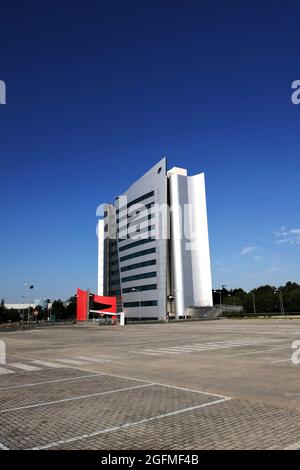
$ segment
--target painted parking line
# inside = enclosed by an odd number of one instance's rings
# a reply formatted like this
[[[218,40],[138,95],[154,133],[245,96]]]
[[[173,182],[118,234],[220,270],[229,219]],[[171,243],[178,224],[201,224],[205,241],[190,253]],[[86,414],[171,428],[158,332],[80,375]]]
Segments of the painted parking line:
[[[100,354],[95,355],[91,356],[97,358],[102,359],[106,359],[110,360],[117,359],[122,359],[127,356],[126,355],[122,356],[114,355]]]
[[[216,346],[210,346],[206,347],[200,346],[199,347],[195,346],[179,346],[177,347],[172,347],[171,350],[178,350],[184,352],[190,352],[205,351],[209,351],[214,350],[221,349],[220,347]]]
[[[101,373],[85,375],[84,376],[70,377],[62,379],[58,379],[46,381],[37,382],[33,383],[22,384],[13,386],[11,386],[0,388],[0,391],[7,390],[16,389],[25,387],[31,387],[39,385],[45,385],[53,383],[58,383],[67,381],[76,380],[100,376],[104,375],[102,372]]]
[[[9,450],[9,448],[0,442],[0,450]]]
[[[115,393],[141,388],[149,387],[154,385],[153,383],[149,383],[147,384],[137,385],[135,386],[123,388],[91,394],[83,395],[75,397],[67,398],[59,400],[52,401],[40,403],[7,409],[1,410],[0,413],[4,413],[13,411],[17,411],[52,405],[62,403],[78,400],[83,399]]]
[[[273,351],[286,349],[290,349],[290,345],[289,347],[283,347],[267,349],[257,351],[253,351],[244,353],[232,354],[223,356],[219,356],[219,357],[224,358],[238,356],[249,355],[254,354],[258,354],[270,351]]]
[[[181,352],[188,353],[188,354],[192,352],[202,352],[211,351],[220,348],[195,348],[181,347],[177,346],[179,347],[173,348],[172,347],[171,351]]]
[[[283,449],[284,450],[296,450],[300,449],[300,441],[297,442],[288,446]]]
[[[0,374],[4,375],[5,374],[11,374],[12,372],[12,374],[15,372],[8,369],[4,368],[1,367],[0,370]]]
[[[79,441],[98,436],[99,435],[126,429],[127,428],[141,425],[167,417],[174,416],[180,414],[214,405],[230,400],[232,398],[223,398],[207,403],[203,404],[180,409],[175,411],[165,413],[151,417],[143,419],[139,421],[125,423],[118,426],[92,432],[66,439],[64,439],[41,446],[31,448],[31,450],[43,450],[74,442]]]
[[[95,362],[100,363],[111,362],[111,359],[107,359],[101,358],[90,356],[81,356],[75,359],[83,360],[87,362]]]
[[[152,352],[142,351],[128,351],[132,354],[140,354],[150,356],[161,356],[161,353]]]
[[[220,341],[204,343],[185,344],[176,346],[172,346],[163,348],[151,349],[146,349],[142,351],[146,353],[168,354],[190,353],[194,352],[213,351],[221,349],[225,349],[243,347],[248,347],[257,345],[266,342],[264,341],[237,341]]]
[[[159,386],[164,387],[171,388],[184,391],[210,396],[223,399],[232,399],[229,396],[221,394],[217,394],[213,392],[211,392],[184,387],[178,386],[171,384],[167,384],[160,382],[151,382],[147,380],[138,378],[130,377],[125,375],[116,374],[105,372],[102,374],[111,377],[141,382],[146,384]],[[76,368],[78,369],[87,372],[87,371],[88,370]]]
[[[20,363],[10,363],[9,366],[12,367],[26,371],[34,371],[41,370],[41,368],[36,366]]]
[[[22,359],[29,361],[31,361],[35,359],[31,357],[30,357],[13,354],[9,353],[8,353],[5,355],[12,357],[18,358],[19,360]]]
[[[292,360],[290,356],[289,358],[285,359],[278,360],[270,362],[270,364],[274,364],[282,362],[290,361],[291,362]]]
[[[71,359],[62,359],[58,358],[60,359],[54,359],[58,362],[66,363],[67,364],[78,365],[82,365],[86,363],[86,361],[83,361]]]
[[[168,384],[159,383],[155,383],[155,385],[159,385],[160,386],[174,389],[188,392],[201,394],[203,395],[216,397],[226,401],[231,399],[231,397],[219,394],[208,392],[205,391],[192,389],[184,387],[176,386]]]
[[[67,367],[64,365],[51,362],[44,361],[38,360],[33,360],[32,363],[41,365],[46,366],[52,368],[60,368]]]
[[[162,348],[150,350],[150,349],[144,350],[163,354],[173,354],[171,353],[177,354],[181,352],[184,353],[199,352],[203,352],[233,347],[231,345],[229,346],[208,345],[208,346],[204,345],[206,346],[175,346],[168,348]]]
[[[179,351],[172,350],[166,349],[146,349],[145,352],[159,353],[162,354],[179,354]]]

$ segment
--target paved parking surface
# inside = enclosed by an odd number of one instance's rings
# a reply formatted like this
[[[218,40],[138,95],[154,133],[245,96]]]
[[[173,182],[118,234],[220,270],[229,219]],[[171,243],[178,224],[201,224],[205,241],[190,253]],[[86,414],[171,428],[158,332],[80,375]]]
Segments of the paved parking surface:
[[[222,449],[300,449],[300,367],[291,362],[292,342],[300,338],[300,320],[223,320],[208,322],[118,326],[54,327],[36,330],[0,333],[0,339],[5,341],[7,349],[7,362],[0,365],[0,449]]]

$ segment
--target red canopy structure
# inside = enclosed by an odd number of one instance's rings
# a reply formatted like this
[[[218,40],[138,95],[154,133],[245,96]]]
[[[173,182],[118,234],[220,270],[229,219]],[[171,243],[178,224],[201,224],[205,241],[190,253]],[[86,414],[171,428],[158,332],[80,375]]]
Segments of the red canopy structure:
[[[85,291],[77,288],[77,321],[87,321],[89,317],[90,303],[92,301],[96,309],[100,312],[104,312],[117,313],[117,307],[116,309],[117,301],[116,297],[112,296],[100,296],[95,294],[91,294],[89,291]]]

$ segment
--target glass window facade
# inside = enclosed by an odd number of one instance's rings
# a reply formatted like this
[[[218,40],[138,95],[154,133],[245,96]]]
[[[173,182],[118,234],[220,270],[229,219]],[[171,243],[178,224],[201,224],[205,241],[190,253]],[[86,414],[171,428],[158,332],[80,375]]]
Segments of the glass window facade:
[[[121,281],[124,282],[128,282],[136,280],[143,279],[152,278],[157,276],[157,273],[155,272],[151,272],[147,273],[144,273],[136,275],[134,275],[122,278]]]
[[[143,250],[127,255],[124,256],[120,258],[120,262],[121,262],[132,259],[138,257],[143,256],[157,252],[156,251],[156,247],[144,250]]]
[[[124,246],[119,247],[119,252],[121,252],[137,246],[143,245],[148,243],[151,242],[155,241],[155,239],[153,238],[146,238],[148,239],[144,239],[138,240],[134,242],[128,244]]]
[[[155,259],[153,260],[145,261],[140,263],[136,263],[131,265],[125,266],[122,269],[121,267],[121,272],[127,271],[144,267],[154,265],[156,265],[156,261]]]
[[[155,300],[147,300],[149,301],[133,302],[126,302],[123,304],[125,308],[135,307],[139,307],[139,306],[143,307],[152,306],[157,306],[157,301]]]
[[[137,204],[144,200],[154,196],[154,191],[151,191],[131,201],[126,205],[128,206],[121,207],[121,209],[116,209],[116,213],[119,214],[120,210],[121,210],[121,213],[124,210],[126,210],[126,207],[128,208],[135,204]]]
[[[127,213],[127,210],[124,215],[124,210],[122,210],[122,215],[116,219],[117,224],[118,224],[124,220],[128,219],[133,216],[138,216],[140,213],[141,212],[146,209],[146,210],[151,208],[155,203],[153,202],[152,202],[145,204],[143,207],[135,211],[132,211],[132,213]]]
[[[120,232],[120,238],[118,238],[118,241],[121,242],[127,239],[129,239],[134,235],[135,237],[139,235],[137,234],[141,234],[146,232],[150,232],[153,230],[154,230],[155,225],[150,225],[141,229],[139,229],[139,224],[137,223],[134,232],[131,227],[131,229],[130,233],[127,233],[127,231],[123,232],[125,231]],[[124,237],[123,235],[124,233]]]
[[[149,285],[144,285],[135,287],[125,288],[122,289],[122,293],[129,293],[135,291],[141,291],[156,290],[157,288],[157,284],[147,284]]]

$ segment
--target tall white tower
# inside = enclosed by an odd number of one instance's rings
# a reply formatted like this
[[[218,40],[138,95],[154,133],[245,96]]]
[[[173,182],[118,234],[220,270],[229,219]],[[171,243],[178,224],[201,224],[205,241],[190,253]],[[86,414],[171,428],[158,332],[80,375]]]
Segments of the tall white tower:
[[[171,269],[176,311],[176,317],[181,317],[185,315],[185,309],[192,307],[208,307],[213,306],[210,257],[208,229],[204,172],[193,176],[187,176],[187,170],[175,167],[167,173],[169,181],[169,195],[171,226]]]
[[[99,218],[98,223],[97,229],[98,243],[98,285],[97,292],[100,296],[104,294],[104,220]]]

